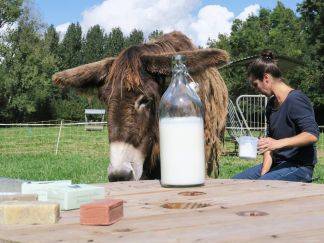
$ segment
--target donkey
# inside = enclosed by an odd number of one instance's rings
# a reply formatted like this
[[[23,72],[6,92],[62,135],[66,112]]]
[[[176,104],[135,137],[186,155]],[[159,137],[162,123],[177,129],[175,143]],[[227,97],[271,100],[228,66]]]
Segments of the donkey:
[[[92,63],[59,72],[53,75],[52,79],[55,84],[61,87],[72,87],[82,91],[94,88],[98,89],[99,98],[106,104],[108,117],[108,129],[110,149],[110,162],[108,168],[108,181],[151,179],[160,178],[158,115],[158,108],[161,97],[168,86],[172,72],[171,67],[171,59],[173,55],[178,54],[186,56],[186,65],[192,77],[199,85],[199,95],[203,103],[205,111],[204,120],[206,172],[208,176],[218,177],[218,162],[221,149],[221,143],[220,138],[224,131],[227,113],[228,94],[226,86],[216,67],[224,65],[228,62],[228,55],[225,51],[217,49],[199,49],[195,47],[189,38],[180,32],[176,31],[164,35],[150,43],[135,45],[123,50],[117,57],[108,58]]]

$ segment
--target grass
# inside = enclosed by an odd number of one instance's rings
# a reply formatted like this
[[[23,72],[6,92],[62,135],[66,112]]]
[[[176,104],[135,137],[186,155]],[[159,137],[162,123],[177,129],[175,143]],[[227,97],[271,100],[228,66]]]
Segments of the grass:
[[[58,154],[71,153],[89,155],[98,154],[102,155],[103,154],[108,155],[108,133],[106,128],[102,131],[85,131],[84,126],[79,125],[73,126],[63,126],[61,132],[59,126],[39,127],[24,127],[4,128],[0,128],[0,154],[4,155],[21,154],[52,154],[56,152],[57,140],[60,132],[60,137],[58,149]]]
[[[26,128],[0,128],[0,176],[14,178],[33,180],[47,180],[70,179],[75,183],[92,183],[107,182],[108,150],[108,136],[106,127],[103,131],[85,131],[83,126],[64,126],[61,132],[61,136],[57,156],[55,153],[59,127]],[[221,156],[220,165],[220,178],[229,178],[249,167],[261,162],[261,156],[255,161],[247,161],[240,159],[236,156],[228,156]],[[324,183],[324,161],[323,152],[321,150],[318,164],[316,166],[314,174],[315,183]],[[226,142],[226,149],[232,151],[234,147],[232,143]],[[318,147],[324,148],[323,138]]]
[[[103,131],[85,131],[84,126],[79,125],[77,126],[62,126],[61,133],[56,156],[56,149],[59,130],[59,126],[41,127],[26,127],[0,128],[0,176],[14,178],[33,180],[47,180],[70,179],[75,183],[86,183],[107,182],[108,150],[108,135],[106,127]]]
[[[108,157],[87,156],[74,154],[53,155],[55,154],[47,154],[27,155],[22,154],[18,155],[0,155],[0,176],[14,178],[33,180],[48,180],[71,179],[75,183],[88,183],[107,182],[107,175]]]
[[[64,154],[62,155],[46,154],[29,155],[20,154],[16,155],[0,155],[0,176],[32,180],[49,180],[70,179],[75,183],[94,183],[107,182],[107,174],[108,158],[106,157],[77,155],[75,154]],[[248,161],[242,160],[235,156],[222,156],[220,163],[220,174],[219,178],[227,179],[244,170],[258,163],[257,161]],[[320,157],[315,169],[314,175],[315,183],[324,183],[324,158]]]

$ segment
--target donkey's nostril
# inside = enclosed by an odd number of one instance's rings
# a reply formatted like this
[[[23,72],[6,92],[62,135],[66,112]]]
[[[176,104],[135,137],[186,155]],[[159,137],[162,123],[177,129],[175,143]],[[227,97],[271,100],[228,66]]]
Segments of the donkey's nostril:
[[[110,182],[119,181],[129,181],[134,180],[133,172],[131,171],[119,171],[117,172],[109,173],[108,178]]]

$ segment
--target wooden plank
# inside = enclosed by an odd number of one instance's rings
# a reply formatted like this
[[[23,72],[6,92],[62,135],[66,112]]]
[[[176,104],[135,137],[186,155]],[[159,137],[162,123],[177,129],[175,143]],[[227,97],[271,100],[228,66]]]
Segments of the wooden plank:
[[[268,193],[270,189],[272,193],[272,199],[275,200],[286,198],[294,198],[297,192],[303,193],[301,195],[306,195],[323,194],[323,190],[320,188],[311,191],[306,189],[309,184],[304,186],[299,183],[289,183],[290,187],[302,186],[299,188],[295,188],[286,193],[287,187],[278,187],[273,190],[274,186],[264,188],[263,183],[258,182],[252,189],[250,185],[240,186],[238,194],[237,187],[225,188],[218,188],[217,190],[209,191],[208,192],[201,187],[201,191],[207,193],[198,197],[185,197],[178,194],[181,190],[187,190],[185,189],[175,189],[167,191],[162,194],[134,195],[119,197],[125,201],[125,205],[129,205],[125,209],[125,213],[130,217],[139,217],[141,213],[148,214],[153,214],[166,213],[171,212],[166,209],[161,208],[160,205],[167,202],[197,201],[199,202],[210,203],[214,205],[229,207],[235,205],[250,203],[256,203],[264,201],[269,201]],[[242,194],[248,194],[250,195],[247,197],[242,197]],[[138,210],[141,208],[146,209],[151,209],[149,210]],[[131,207],[136,207],[140,207],[135,210]]]
[[[119,195],[127,195],[141,193],[158,193],[160,192],[173,190],[175,188],[167,188],[161,187],[159,180],[150,180],[146,181],[136,181],[130,182],[132,181],[122,182],[114,182],[106,184],[96,184],[99,186],[103,186],[105,187],[108,194]],[[231,185],[247,183],[251,183],[251,181],[245,180],[223,180],[219,179],[215,180],[211,179],[207,179],[205,185],[203,188],[207,188],[211,187],[220,186],[222,187],[227,185]],[[192,189],[198,188],[202,188],[203,187],[192,187]]]
[[[295,197],[295,195],[298,191],[302,191],[302,195],[322,194],[323,190],[320,188],[316,190],[304,190],[311,184],[305,184],[305,185],[298,183],[289,183],[290,187],[302,186],[300,188],[291,190],[287,194],[285,187],[277,187],[275,191],[273,186],[264,188],[263,183],[259,182],[252,187],[250,185],[240,186],[238,194],[237,187],[227,188],[219,188],[216,190],[206,192],[207,194],[197,197],[184,197],[177,194],[182,190],[188,190],[186,189],[176,189],[170,190],[162,194],[150,194],[143,197],[143,195],[134,195],[119,197],[124,200],[128,207],[125,208],[128,218],[133,216],[138,217],[140,213],[151,214],[167,213],[170,211],[159,207],[163,203],[169,202],[194,201],[198,201],[208,203],[215,205],[228,207],[234,205],[249,203],[256,203],[270,200],[268,196],[268,191],[271,190],[273,200]],[[126,209],[134,206],[137,206],[146,209],[153,209],[151,210],[137,210],[130,209],[128,213]],[[249,193],[249,197],[242,197],[241,194]],[[207,190],[199,190],[204,192]]]
[[[215,239],[222,241],[247,241],[272,240],[276,237],[288,240],[294,238],[296,230],[300,239],[322,239],[324,230],[324,185],[280,182],[274,181],[260,181],[210,180],[205,187],[178,189],[161,188],[157,182],[153,181],[132,184],[130,188],[128,183],[107,185],[110,196],[118,196],[127,201],[125,205],[125,219],[109,227],[88,227],[79,225],[78,210],[65,212],[59,224],[52,226],[26,226],[8,227],[0,226],[0,239],[17,240],[32,242],[42,239],[46,242],[59,240],[55,235],[61,236],[61,240],[68,242],[75,240],[81,241],[95,240],[95,242],[107,242],[108,239],[114,242],[123,241],[148,241],[165,242],[169,239],[173,241],[192,241],[201,239],[205,241],[215,241]],[[212,206],[200,209],[165,209],[160,206],[164,202],[192,202],[197,201],[210,202]],[[266,212],[270,215],[259,217],[244,217],[236,215],[237,211],[258,210]],[[179,195],[180,191],[202,191],[208,193],[195,197],[190,197]],[[308,232],[314,232],[316,238]]]
[[[169,202],[196,201],[206,203],[211,203],[212,205],[228,207],[253,203],[260,203],[265,201],[278,200],[293,198],[297,196],[320,195],[324,194],[323,186],[319,185],[315,185],[299,183],[279,183],[269,186],[267,182],[258,182],[253,185],[244,183],[239,186],[235,185],[229,185],[225,187],[209,188],[200,187],[202,188],[179,189],[175,189],[158,193],[145,194],[118,195],[121,199],[125,200],[125,203],[128,207],[125,212],[129,217],[139,217],[141,213],[148,214],[153,214],[168,213],[169,211],[160,207],[161,204]],[[184,191],[196,191],[205,192],[206,194],[194,197],[187,197],[177,194]],[[135,206],[151,210],[146,210],[132,209],[128,210],[128,208]],[[271,193],[271,197],[269,197],[269,192]],[[110,196],[115,197],[113,193]]]
[[[305,203],[301,198],[293,200],[292,207],[288,209],[283,206],[282,202],[273,202],[254,209],[266,211],[269,215],[262,217],[255,217],[245,218],[236,215],[237,211],[244,211],[251,208],[244,206],[229,210],[219,209],[215,212],[201,211],[196,211],[190,212],[190,220],[188,220],[188,214],[179,214],[175,223],[173,216],[165,215],[127,220],[111,227],[86,227],[82,228],[78,225],[73,225],[68,228],[62,226],[54,230],[49,233],[46,227],[38,230],[37,235],[51,242],[51,238],[49,234],[64,236],[64,240],[69,241],[73,239],[94,238],[98,240],[110,239],[117,242],[120,238],[131,241],[140,241],[154,238],[156,242],[163,242],[163,238],[161,235],[165,234],[184,241],[192,239],[221,239],[233,241],[240,240],[250,240],[257,239],[261,237],[272,237],[272,235],[281,235],[286,236],[288,232],[293,232],[297,229],[307,232],[313,228],[323,233],[318,235],[322,237],[324,233],[323,218],[323,196],[313,197]],[[34,233],[29,234],[27,230],[18,233],[25,236],[22,238],[17,238],[14,240],[22,240],[33,241]],[[16,236],[18,232],[12,232]],[[82,237],[79,236],[82,231]],[[291,234],[292,239],[295,236]]]

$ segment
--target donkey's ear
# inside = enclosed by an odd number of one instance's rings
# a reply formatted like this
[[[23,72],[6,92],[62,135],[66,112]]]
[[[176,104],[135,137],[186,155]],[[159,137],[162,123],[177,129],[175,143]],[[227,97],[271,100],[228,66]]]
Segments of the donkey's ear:
[[[105,80],[109,73],[111,67],[115,59],[116,58],[105,58],[103,60],[83,65],[56,73],[52,77],[52,81],[57,85],[61,87],[72,87],[76,88],[80,90],[84,90],[93,87],[98,87],[102,86],[105,82]]]
[[[172,71],[171,64],[172,56],[176,54],[184,55],[187,58],[186,65],[190,73],[194,73],[202,71],[207,68],[212,67],[219,67],[225,65],[229,60],[229,56],[227,52],[223,50],[217,49],[198,49],[191,51],[184,51],[171,53],[155,54],[149,54],[141,56],[142,63],[148,72],[152,73],[156,73],[164,75],[170,75]]]

